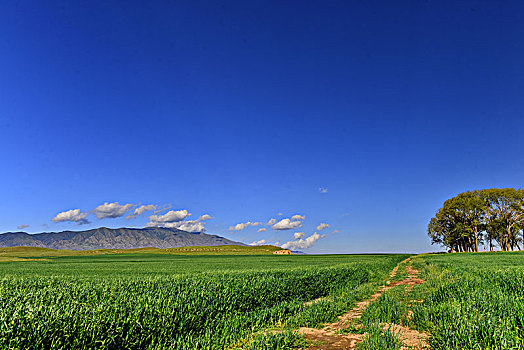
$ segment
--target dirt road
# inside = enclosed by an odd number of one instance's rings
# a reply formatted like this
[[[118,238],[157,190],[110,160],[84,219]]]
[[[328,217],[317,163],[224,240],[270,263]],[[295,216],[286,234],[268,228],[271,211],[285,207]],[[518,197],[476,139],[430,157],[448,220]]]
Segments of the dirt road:
[[[350,349],[356,349],[357,344],[364,340],[365,334],[338,334],[337,331],[346,328],[348,324],[353,320],[361,317],[364,311],[370,303],[374,301],[386,291],[396,286],[406,286],[406,292],[409,292],[416,285],[424,283],[424,281],[418,277],[418,271],[409,265],[405,268],[409,276],[401,281],[389,282],[379,288],[379,290],[368,299],[357,303],[355,307],[343,315],[339,317],[338,322],[327,324],[321,329],[303,327],[299,329],[299,332],[305,335],[308,340],[312,341],[312,345],[307,350]],[[389,325],[393,331],[400,333],[399,334],[404,343],[403,350],[412,349],[429,349],[428,340],[428,334],[414,330],[408,328],[400,325],[391,324],[381,324],[387,329]],[[400,263],[392,271],[390,275],[392,280],[396,275]],[[408,258],[402,262],[408,263],[410,259]]]

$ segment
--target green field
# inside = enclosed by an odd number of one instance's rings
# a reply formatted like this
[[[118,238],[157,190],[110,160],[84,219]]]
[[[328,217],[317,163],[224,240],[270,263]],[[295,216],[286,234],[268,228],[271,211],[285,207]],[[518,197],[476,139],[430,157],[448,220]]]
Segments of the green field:
[[[289,271],[307,268],[317,268],[345,266],[349,263],[374,264],[377,260],[378,255],[315,255],[282,256],[272,255],[248,256],[241,255],[233,256],[176,255],[145,253],[85,256],[43,257],[35,260],[2,262],[0,276],[10,275],[19,277],[24,276],[30,277],[57,276],[61,277],[68,276],[87,278],[120,277],[153,277],[183,275],[198,273],[236,272]]]
[[[35,255],[29,250],[22,250],[10,256],[23,260],[1,262],[0,279],[0,349],[56,349],[65,348],[90,349],[187,349],[260,348],[258,331],[277,326],[283,331],[271,339],[269,348],[294,348],[302,341],[291,330],[303,325],[313,326],[331,320],[348,309],[357,301],[371,294],[376,287],[387,278],[389,271],[407,255],[312,255],[294,256],[258,255],[214,256],[141,253],[57,256]],[[307,301],[327,296],[323,302],[305,305]]]
[[[251,246],[221,245],[223,246],[194,246],[162,249],[150,247],[148,248],[124,249],[106,249],[84,250],[70,250],[64,249],[59,250],[46,248],[34,247],[16,247],[0,248],[0,261],[18,261],[22,259],[26,260],[35,258],[38,259],[53,257],[78,256],[92,256],[137,253],[145,253],[169,255],[267,255],[271,254],[275,251],[282,250],[278,247],[269,245]]]
[[[372,294],[386,281],[391,270],[409,255],[208,255],[183,255],[152,251],[61,254],[39,250],[14,248],[0,253],[20,260],[0,262],[0,349],[297,349],[304,345],[305,340],[295,332],[300,326],[317,327],[336,318]],[[400,349],[401,336],[380,330],[380,324],[393,323],[428,332],[431,349],[524,349],[524,253],[514,252],[498,253],[464,253],[414,256],[409,264],[420,271],[420,275],[426,282],[407,292],[402,285],[388,290],[365,310],[361,319],[367,339],[359,349]],[[401,264],[396,279],[406,278],[405,264]]]
[[[524,349],[524,252],[496,252],[494,253],[471,253],[424,256],[418,263],[425,273],[427,283],[420,286],[417,298],[423,298],[424,302],[414,308],[413,324],[420,329],[428,330],[432,335],[431,343],[432,349]]]
[[[421,276],[426,282],[407,292],[402,288],[391,289],[368,307],[362,316],[363,322],[379,324],[388,323],[402,324],[410,328],[428,332],[431,349],[451,350],[462,349],[524,349],[524,252],[495,252],[493,253],[464,253],[429,255],[421,255],[413,258],[413,266],[421,272]]]

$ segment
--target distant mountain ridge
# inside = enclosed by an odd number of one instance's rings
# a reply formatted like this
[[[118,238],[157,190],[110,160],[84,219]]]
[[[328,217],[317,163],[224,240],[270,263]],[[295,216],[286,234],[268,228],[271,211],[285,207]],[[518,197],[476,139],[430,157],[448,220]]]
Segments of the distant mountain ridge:
[[[120,228],[114,229],[102,227],[95,229],[80,231],[45,232],[44,233],[30,234],[23,232],[9,232],[0,234],[0,247],[12,247],[16,246],[39,247],[57,249],[85,250],[92,249],[126,249],[151,247],[162,248],[171,248],[191,246],[244,245],[246,244],[233,241],[220,236],[201,233],[192,233],[172,228]]]

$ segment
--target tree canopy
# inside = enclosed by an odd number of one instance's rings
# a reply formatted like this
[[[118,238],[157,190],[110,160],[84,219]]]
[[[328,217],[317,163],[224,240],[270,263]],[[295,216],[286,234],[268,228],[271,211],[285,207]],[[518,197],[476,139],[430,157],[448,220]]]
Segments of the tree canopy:
[[[433,244],[438,244],[446,247],[451,251],[478,251],[479,244],[486,244],[491,251],[497,246],[504,251],[520,249],[523,241],[524,217],[524,190],[511,188],[503,189],[488,189],[465,192],[445,201],[442,207],[430,221],[428,225],[428,235],[431,239]]]

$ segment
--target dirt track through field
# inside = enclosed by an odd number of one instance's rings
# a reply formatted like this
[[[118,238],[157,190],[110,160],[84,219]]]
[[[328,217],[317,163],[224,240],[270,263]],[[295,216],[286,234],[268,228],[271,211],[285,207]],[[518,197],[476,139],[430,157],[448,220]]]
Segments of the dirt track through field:
[[[337,322],[327,324],[321,329],[302,327],[299,329],[299,333],[304,334],[307,339],[312,341],[312,345],[306,349],[311,350],[350,349],[356,349],[358,343],[364,340],[365,334],[337,334],[339,330],[346,328],[348,324],[353,320],[361,317],[364,311],[370,303],[374,301],[386,291],[396,286],[406,286],[406,292],[411,291],[415,285],[424,284],[424,280],[418,278],[418,271],[409,265],[405,268],[409,276],[401,281],[389,282],[379,288],[379,290],[368,299],[357,303],[355,307],[340,317]],[[398,333],[404,344],[402,350],[413,349],[429,349],[428,341],[428,334],[407,328],[401,325],[389,324],[382,324],[385,329],[389,327],[396,333]],[[391,272],[390,277],[395,278],[400,263]],[[403,260],[406,264],[410,259]]]

